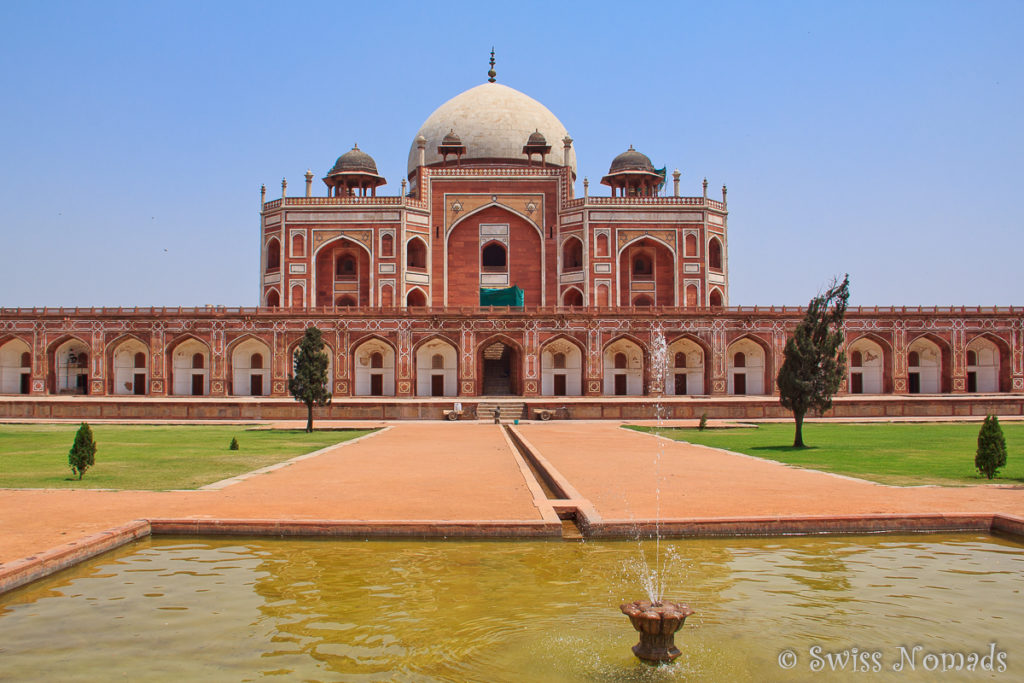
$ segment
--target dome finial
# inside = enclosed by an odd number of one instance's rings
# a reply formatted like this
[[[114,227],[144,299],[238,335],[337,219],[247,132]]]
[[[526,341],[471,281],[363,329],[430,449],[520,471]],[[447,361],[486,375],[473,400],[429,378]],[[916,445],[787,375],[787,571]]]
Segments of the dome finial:
[[[492,83],[496,82],[495,59],[495,54],[493,46],[492,47],[489,63],[490,63],[490,68],[487,73],[488,77],[488,82]]]

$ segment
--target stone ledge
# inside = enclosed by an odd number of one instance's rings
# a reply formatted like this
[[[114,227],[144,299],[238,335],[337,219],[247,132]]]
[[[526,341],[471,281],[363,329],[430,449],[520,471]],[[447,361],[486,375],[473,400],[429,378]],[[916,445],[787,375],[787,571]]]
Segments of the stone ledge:
[[[4,564],[0,564],[0,594],[57,572],[141,538],[149,537],[151,531],[149,523],[144,520],[138,520],[115,528],[79,539],[35,555]]]

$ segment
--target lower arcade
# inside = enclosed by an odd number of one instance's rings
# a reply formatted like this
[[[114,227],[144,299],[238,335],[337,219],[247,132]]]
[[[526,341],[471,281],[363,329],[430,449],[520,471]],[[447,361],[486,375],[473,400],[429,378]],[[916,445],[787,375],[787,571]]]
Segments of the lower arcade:
[[[130,397],[286,397],[292,355],[307,326],[321,329],[330,358],[329,372],[333,397],[531,397],[776,396],[775,378],[787,338],[803,314],[798,307],[738,307],[717,309],[528,307],[524,309],[450,308],[394,309],[392,316],[379,309],[212,308],[190,309],[3,309],[0,313],[0,393],[33,396],[58,395]],[[1024,392],[1024,315],[1016,308],[850,308],[845,323],[847,376],[839,395],[991,394]]]

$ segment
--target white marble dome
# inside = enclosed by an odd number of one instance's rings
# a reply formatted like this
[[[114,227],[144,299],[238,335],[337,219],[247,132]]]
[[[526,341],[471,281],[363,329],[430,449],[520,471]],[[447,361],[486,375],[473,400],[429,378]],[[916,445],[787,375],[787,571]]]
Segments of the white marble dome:
[[[408,158],[408,172],[412,173],[418,163],[418,152],[415,140],[421,135],[426,139],[425,159],[427,165],[443,161],[437,149],[445,135],[453,130],[467,149],[462,159],[507,159],[525,162],[526,158],[522,151],[532,133],[538,131],[543,134],[552,150],[545,156],[546,163],[562,166],[564,158],[563,138],[567,135],[566,129],[553,113],[536,100],[514,89],[498,83],[485,83],[459,94],[438,107],[426,120],[414,138]],[[570,165],[575,175],[576,169],[575,149],[570,151]]]

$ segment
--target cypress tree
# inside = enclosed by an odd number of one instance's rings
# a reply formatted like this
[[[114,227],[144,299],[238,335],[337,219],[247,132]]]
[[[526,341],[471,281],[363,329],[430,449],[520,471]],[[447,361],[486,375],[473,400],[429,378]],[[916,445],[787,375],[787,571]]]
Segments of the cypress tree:
[[[328,365],[329,359],[324,350],[324,344],[320,330],[312,326],[307,328],[297,350],[294,360],[293,374],[289,380],[289,390],[293,397],[307,406],[307,417],[306,432],[313,432],[313,407],[327,405],[332,400],[329,388]]]
[[[849,278],[847,274],[840,284],[834,280],[827,291],[811,299],[804,316],[785,346],[784,361],[776,379],[782,406],[792,411],[795,422],[794,447],[803,448],[802,427],[805,414],[812,409],[821,414],[831,406],[833,394],[838,390],[846,371],[845,354],[839,350],[844,341],[842,326],[849,296]]]
[[[1000,468],[1005,467],[1007,457],[1005,439],[996,415],[987,415],[977,437],[977,449],[975,459],[975,464],[978,471],[990,480],[997,474]]]
[[[69,452],[68,461],[73,474],[77,474],[78,480],[81,480],[86,470],[95,464],[95,454],[97,449],[91,429],[88,424],[83,422],[77,432],[72,447]]]

